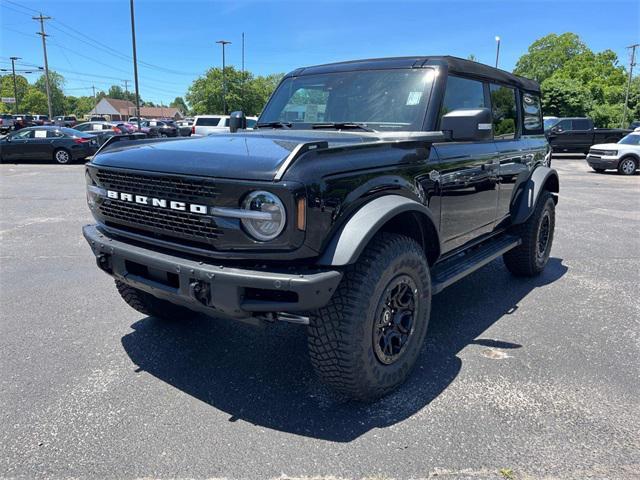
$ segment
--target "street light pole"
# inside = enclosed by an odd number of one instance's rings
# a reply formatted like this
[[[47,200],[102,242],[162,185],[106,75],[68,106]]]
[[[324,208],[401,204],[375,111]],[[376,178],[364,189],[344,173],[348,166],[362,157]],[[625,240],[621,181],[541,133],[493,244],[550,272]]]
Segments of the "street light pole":
[[[11,63],[12,63],[13,83],[14,87],[15,113],[17,114],[19,110],[19,104],[17,90],[17,86],[15,68],[15,61],[20,59],[20,57],[10,57]]]
[[[40,32],[36,32],[36,34],[40,35],[42,39],[43,50],[44,56],[44,64],[45,70],[46,88],[48,107],[48,114],[50,121],[53,117],[52,112],[51,89],[49,75],[48,60],[46,45],[46,37],[49,36],[45,33],[44,20],[49,20],[53,17],[43,16],[41,12],[38,17],[32,17],[32,19],[40,22]]]
[[[215,43],[221,44],[222,48],[222,72],[223,94],[222,96],[223,100],[223,112],[226,116],[227,113],[226,94],[226,87],[225,64],[225,45],[233,43],[225,40],[220,40]]]
[[[495,41],[496,39],[497,45],[496,56],[495,67],[498,68],[499,58],[500,47],[501,39],[499,36],[495,36]]]
[[[139,84],[138,80],[137,59],[136,40],[135,31],[134,8],[134,1],[130,0],[130,11],[131,21],[132,39],[133,55],[134,73],[136,114],[137,120],[138,131],[142,130],[141,129],[140,118],[140,107]]]

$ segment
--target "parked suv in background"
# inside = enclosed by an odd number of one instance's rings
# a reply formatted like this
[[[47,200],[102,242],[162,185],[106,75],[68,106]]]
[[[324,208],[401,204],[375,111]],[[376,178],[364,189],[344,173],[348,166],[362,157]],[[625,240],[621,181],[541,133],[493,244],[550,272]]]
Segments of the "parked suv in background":
[[[640,163],[640,132],[634,132],[629,134],[616,143],[599,144],[592,146],[587,156],[587,162],[596,172],[601,173],[608,169],[616,169],[620,174],[627,175],[633,175],[639,167]]]
[[[554,153],[583,153],[587,154],[591,146],[597,143],[614,143],[631,131],[624,129],[605,129],[595,128],[593,122],[590,118],[560,118],[551,127],[546,130],[547,137]]]
[[[513,275],[538,276],[547,265],[553,240],[559,179],[555,171],[546,166],[549,150],[544,133],[538,83],[476,62],[450,57],[406,57],[348,62],[301,68],[286,75],[269,100],[257,124],[257,131],[246,130],[243,112],[232,113],[231,132],[168,142],[147,140],[105,148],[92,159],[86,171],[88,205],[98,224],[85,226],[83,231],[100,268],[115,278],[118,292],[129,305],[146,315],[173,318],[193,311],[259,324],[287,321],[308,325],[308,348],[315,371],[330,387],[353,398],[369,401],[388,393],[406,379],[423,348],[433,295],[500,256]]]
[[[227,115],[201,115],[195,117],[192,128],[192,135],[197,136],[205,136],[214,133],[229,133],[229,127],[230,117]],[[247,117],[247,129],[253,129],[257,121],[257,117]]]
[[[71,128],[75,126],[78,122],[77,123],[77,118],[74,116],[56,116],[54,119],[54,124],[57,126],[61,126]]]
[[[15,121],[12,115],[10,114],[3,114],[1,115],[0,116],[0,134],[5,134],[14,128],[14,125]]]

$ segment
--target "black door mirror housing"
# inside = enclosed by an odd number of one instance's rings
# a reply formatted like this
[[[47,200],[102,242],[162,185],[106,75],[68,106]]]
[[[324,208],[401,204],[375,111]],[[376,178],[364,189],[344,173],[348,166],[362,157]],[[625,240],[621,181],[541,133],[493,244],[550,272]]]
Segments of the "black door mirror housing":
[[[492,139],[492,115],[490,109],[486,108],[481,108],[477,109],[458,109],[444,115],[441,120],[441,130],[447,133],[452,141],[483,141]]]
[[[247,120],[245,115],[243,111],[235,111],[230,114],[230,118],[229,123],[230,132],[233,133],[237,132],[237,130],[242,129],[247,129]]]

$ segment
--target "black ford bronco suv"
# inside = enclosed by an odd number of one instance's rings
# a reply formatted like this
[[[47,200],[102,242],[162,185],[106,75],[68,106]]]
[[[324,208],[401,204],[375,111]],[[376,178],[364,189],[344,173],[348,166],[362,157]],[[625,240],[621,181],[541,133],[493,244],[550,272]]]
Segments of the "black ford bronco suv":
[[[130,306],[147,315],[175,318],[193,311],[256,323],[287,321],[308,325],[308,351],[318,375],[334,389],[356,399],[369,400],[382,396],[405,380],[417,359],[427,331],[432,295],[500,256],[514,275],[533,276],[545,269],[552,244],[559,182],[557,173],[549,167],[549,148],[544,135],[538,83],[484,65],[452,57],[408,57],[347,62],[298,69],[286,75],[267,103],[255,130],[244,130],[245,116],[240,112],[233,113],[230,133],[191,139],[125,141],[106,145],[86,168],[88,204],[98,224],[83,227],[100,269],[113,276],[119,293]]]

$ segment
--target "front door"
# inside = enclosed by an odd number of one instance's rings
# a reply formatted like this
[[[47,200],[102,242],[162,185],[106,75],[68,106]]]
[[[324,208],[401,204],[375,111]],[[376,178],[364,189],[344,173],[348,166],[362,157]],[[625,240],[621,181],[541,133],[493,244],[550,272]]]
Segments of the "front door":
[[[434,145],[439,159],[438,169],[441,198],[441,207],[440,230],[444,253],[459,247],[476,237],[492,230],[496,219],[498,196],[498,156],[495,144],[492,140],[480,142],[470,142],[442,143]],[[490,108],[488,86],[481,81],[450,75],[448,79],[441,111],[441,115],[459,109]]]

